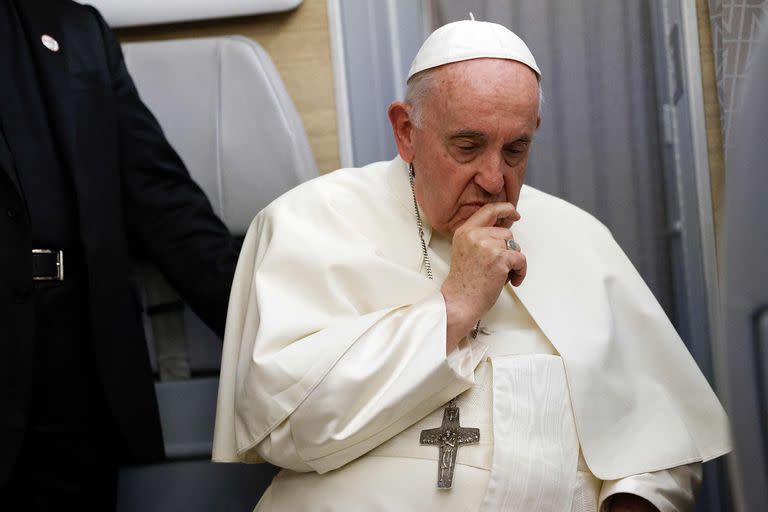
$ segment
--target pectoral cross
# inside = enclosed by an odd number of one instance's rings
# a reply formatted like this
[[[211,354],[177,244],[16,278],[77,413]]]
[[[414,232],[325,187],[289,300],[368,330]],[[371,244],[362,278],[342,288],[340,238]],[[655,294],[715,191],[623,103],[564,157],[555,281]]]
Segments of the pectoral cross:
[[[480,435],[478,428],[464,428],[460,427],[459,409],[455,404],[455,400],[451,400],[445,408],[441,427],[422,430],[420,437],[421,445],[439,446],[437,488],[442,489],[451,489],[457,453],[458,448],[465,445],[479,443]]]

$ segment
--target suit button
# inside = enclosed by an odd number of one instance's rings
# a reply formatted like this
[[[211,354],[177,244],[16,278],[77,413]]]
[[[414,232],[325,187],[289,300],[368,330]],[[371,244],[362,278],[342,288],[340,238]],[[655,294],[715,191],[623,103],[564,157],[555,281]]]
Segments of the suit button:
[[[12,207],[9,207],[6,211],[7,217],[12,220],[16,220],[18,217],[18,210]]]
[[[14,299],[17,304],[24,304],[30,299],[31,295],[31,287],[22,286],[15,289],[14,294]]]

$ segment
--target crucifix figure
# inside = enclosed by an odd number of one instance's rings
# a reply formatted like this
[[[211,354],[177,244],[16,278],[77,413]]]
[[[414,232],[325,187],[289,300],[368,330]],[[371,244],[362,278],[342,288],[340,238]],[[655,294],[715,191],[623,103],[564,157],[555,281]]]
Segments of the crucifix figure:
[[[438,475],[437,488],[442,489],[451,489],[455,466],[457,451],[460,446],[479,443],[480,435],[478,428],[464,428],[460,427],[459,409],[455,404],[455,398],[448,403],[445,409],[441,427],[422,430],[420,437],[420,445],[439,446],[438,467]]]

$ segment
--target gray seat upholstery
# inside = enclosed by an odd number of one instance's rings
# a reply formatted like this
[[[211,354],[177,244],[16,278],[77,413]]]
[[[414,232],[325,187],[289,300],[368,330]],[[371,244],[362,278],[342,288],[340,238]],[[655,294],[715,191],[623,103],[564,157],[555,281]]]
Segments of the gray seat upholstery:
[[[228,37],[125,44],[123,48],[127,64],[142,98],[157,117],[169,140],[185,162],[192,176],[207,194],[215,210],[235,235],[243,235],[254,216],[277,196],[298,184],[317,175],[317,169],[300,119],[269,56],[258,44],[245,37]],[[187,308],[183,314],[191,379],[156,383],[156,387],[168,464],[122,468],[118,492],[118,511],[138,511],[251,510],[274,473],[274,469],[266,465],[226,465],[210,463],[221,341]],[[155,342],[147,320],[145,325],[151,350]]]

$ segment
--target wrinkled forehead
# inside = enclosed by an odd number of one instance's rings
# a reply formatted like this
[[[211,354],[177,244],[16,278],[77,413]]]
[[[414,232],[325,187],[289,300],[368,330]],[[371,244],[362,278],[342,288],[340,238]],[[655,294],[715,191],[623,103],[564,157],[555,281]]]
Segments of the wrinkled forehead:
[[[427,78],[430,82],[425,97],[426,103],[434,107],[441,107],[454,110],[470,105],[480,107],[486,102],[494,102],[495,106],[502,106],[507,109],[536,112],[538,108],[539,96],[539,87],[537,74],[530,68],[524,64],[514,61],[502,59],[484,58],[448,64],[431,70],[432,76]]]
[[[538,87],[538,75],[530,68],[524,64],[513,60],[493,58],[478,58],[444,65],[434,69],[433,72],[438,76],[443,76],[448,81],[453,81],[479,87],[484,85],[505,87],[509,89],[521,89],[514,92],[521,92],[527,88],[531,89],[535,92]]]

